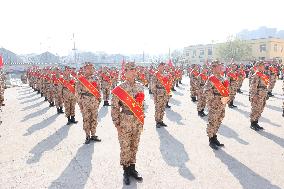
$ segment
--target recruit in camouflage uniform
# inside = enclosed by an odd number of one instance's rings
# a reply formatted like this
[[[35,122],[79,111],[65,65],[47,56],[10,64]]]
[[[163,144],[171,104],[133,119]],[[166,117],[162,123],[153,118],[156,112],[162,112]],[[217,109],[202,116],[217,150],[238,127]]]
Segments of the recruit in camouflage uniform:
[[[109,73],[106,67],[105,66],[102,70],[100,81],[101,81],[101,88],[103,96],[104,103],[103,106],[110,106],[109,102],[108,102],[109,100],[110,92],[112,84],[111,83],[111,78]],[[103,75],[107,77],[105,79],[103,76]],[[108,77],[109,81],[106,80]]]
[[[136,154],[138,150],[139,140],[140,142],[140,136],[143,129],[143,125],[125,103],[113,92],[113,95],[111,105],[112,105],[111,114],[113,122],[117,129],[118,133],[118,138],[120,145],[120,163],[123,167],[124,171],[124,183],[128,186],[130,183],[130,176],[131,176],[140,181],[143,179],[135,169],[136,158]],[[141,107],[144,99],[143,87],[140,83],[136,83],[135,79],[137,72],[135,69],[135,64],[131,62],[125,64],[125,73],[126,81],[121,84],[117,87],[122,88],[130,96],[134,98],[138,103],[138,96],[143,96],[143,98],[140,102]]]
[[[4,102],[4,98],[5,84],[5,76],[3,72],[1,70],[0,79],[0,106],[5,106]]]
[[[49,106],[49,107],[53,107],[54,105],[54,84],[53,75],[51,71],[51,69],[49,69],[47,73],[48,75],[47,74],[48,78],[47,91],[47,98],[50,105]]]
[[[269,66],[268,71],[269,78],[268,93],[269,97],[275,96],[272,93],[272,91],[276,83],[277,77],[277,73],[278,71],[275,66],[275,62],[273,61],[271,66]]]
[[[250,98],[251,104],[251,112],[250,116],[251,126],[250,126],[252,129],[257,131],[263,129],[263,128],[258,125],[258,121],[264,109],[268,95],[268,91],[267,89],[269,77],[264,74],[265,69],[263,60],[256,63],[257,67],[257,72],[253,75],[250,87],[251,94]],[[267,81],[264,80],[265,76],[267,80]],[[260,76],[262,75],[263,77]]]
[[[225,85],[225,79],[221,76],[222,70],[222,66],[218,60],[216,60],[211,63],[211,68],[212,74],[208,80],[207,81],[204,88],[204,92],[207,99],[208,113],[208,117],[207,134],[209,138],[209,146],[213,149],[217,150],[219,146],[221,147],[225,145],[223,144],[222,144],[218,141],[217,137],[217,133],[220,126],[224,117],[225,117],[225,107],[229,99],[228,94],[224,96],[220,92],[215,86],[213,82],[209,79],[214,76],[220,82],[224,85]]]
[[[229,90],[230,93],[229,98],[228,104],[229,108],[234,108],[238,107],[234,105],[234,102],[233,104],[238,88],[238,76],[236,71],[237,69],[237,65],[234,63],[232,63],[231,66],[231,71],[228,73],[227,74],[228,79],[230,87]]]
[[[199,74],[199,70],[198,65],[193,65],[193,68],[191,72],[190,73],[190,89],[192,102],[196,102],[197,101],[196,96],[197,98],[198,88],[197,81],[197,77]],[[197,74],[196,76],[194,73],[195,71]]]
[[[62,92],[63,88],[62,82],[61,84],[58,79],[62,76],[61,75],[59,68],[55,68],[54,71],[54,77],[53,75],[54,79],[53,85],[54,95],[54,99],[55,105],[57,109],[57,113],[59,114],[64,113],[63,110],[63,96]]]
[[[164,127],[168,126],[163,122],[163,117],[165,113],[165,111],[166,105],[169,99],[169,94],[167,94],[167,92],[164,86],[161,82],[157,77],[158,76],[153,76],[152,81],[152,85],[153,83],[152,89],[155,107],[155,115],[156,127],[159,128],[162,126]],[[162,77],[166,78],[165,74],[164,76],[165,63],[160,63],[158,67],[158,71],[157,72],[162,75]]]
[[[198,100],[197,105],[198,116],[203,117],[207,115],[204,112],[204,111],[206,104],[206,97],[204,93],[204,87],[207,80],[207,68],[205,65],[202,69],[201,73],[198,76],[197,80],[197,84],[199,89],[197,95]]]
[[[75,121],[75,111],[76,99],[75,94],[71,93],[67,87],[63,86],[63,93],[62,91],[64,105],[65,111],[65,116],[66,116],[68,120],[67,125],[69,125],[73,123],[77,124],[77,121]],[[64,79],[68,82],[73,86],[74,86],[75,82],[74,78],[71,76],[72,70],[71,68],[66,66],[65,69],[65,71],[63,73],[63,79]]]
[[[242,64],[240,64],[240,66],[237,71],[238,77],[238,86],[237,93],[238,93],[242,94],[243,92],[241,90],[242,85],[245,78],[246,77],[244,69],[244,65]]]
[[[78,98],[78,103],[81,104],[81,111],[83,119],[83,128],[85,132],[86,136],[85,144],[89,144],[91,140],[99,142],[101,141],[96,134],[96,130],[98,123],[98,110],[101,99],[95,96],[79,81],[77,81],[76,86],[76,95]],[[100,85],[98,77],[94,74],[95,69],[94,68],[92,64],[88,62],[86,62],[84,68],[83,74],[84,76],[92,85],[96,87],[99,92],[100,89]]]

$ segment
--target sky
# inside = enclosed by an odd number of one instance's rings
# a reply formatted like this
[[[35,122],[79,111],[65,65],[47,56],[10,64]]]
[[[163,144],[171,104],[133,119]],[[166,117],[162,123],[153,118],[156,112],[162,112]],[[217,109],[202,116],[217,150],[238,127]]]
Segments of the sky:
[[[257,0],[1,0],[0,19],[0,46],[19,54],[39,53],[47,51],[63,56],[71,52],[73,45],[73,32],[75,37],[76,48],[81,51],[89,51],[93,52],[102,51],[109,53],[134,54],[142,54],[142,52],[153,54],[162,53],[167,53],[169,48],[174,49],[196,44],[219,42],[225,41],[228,36],[235,34],[244,29],[252,30],[262,26],[284,29],[283,0],[265,0],[261,1]]]

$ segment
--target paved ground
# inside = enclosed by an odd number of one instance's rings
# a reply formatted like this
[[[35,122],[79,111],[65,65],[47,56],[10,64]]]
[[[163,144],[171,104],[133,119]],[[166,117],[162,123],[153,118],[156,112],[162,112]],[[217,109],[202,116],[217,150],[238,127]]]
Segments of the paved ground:
[[[226,116],[219,132],[220,141],[226,144],[225,149],[214,152],[208,146],[208,139],[206,135],[206,121],[197,116],[196,107],[189,99],[189,81],[185,80],[183,85],[175,92],[170,102],[173,108],[166,111],[165,121],[170,127],[155,130],[153,114],[154,110],[153,99],[147,95],[145,128],[142,136],[138,154],[137,167],[144,177],[143,183],[138,183],[133,180],[131,186],[127,187],[122,184],[122,170],[119,164],[119,147],[116,130],[111,121],[110,108],[100,107],[99,114],[100,119],[97,134],[102,138],[102,142],[88,145],[84,145],[84,133],[82,129],[82,120],[81,115],[77,106],[77,117],[79,121],[78,125],[67,126],[65,117],[56,115],[56,108],[48,108],[48,103],[44,102],[42,98],[26,86],[7,89],[5,96],[7,100],[2,113],[2,119],[3,123],[0,127],[0,189],[10,188],[31,189],[51,188],[90,189],[94,188],[113,189],[119,188],[172,189],[186,189],[190,188],[211,189],[225,189],[232,188],[261,189],[284,188],[284,119],[281,115],[283,95],[281,87],[283,81],[277,81],[275,89],[276,96],[269,100],[259,124],[265,127],[264,131],[257,133],[249,129],[249,121],[250,105],[248,99],[247,79],[243,87],[244,95],[237,94],[236,101],[237,109],[226,109]]]

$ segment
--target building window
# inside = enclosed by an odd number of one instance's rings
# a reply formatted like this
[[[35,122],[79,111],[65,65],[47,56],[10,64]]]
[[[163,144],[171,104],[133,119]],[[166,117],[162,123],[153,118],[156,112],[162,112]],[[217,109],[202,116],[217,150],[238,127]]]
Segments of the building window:
[[[193,50],[192,57],[193,58],[197,57],[196,56],[196,50]]]
[[[277,44],[274,44],[274,51],[277,52]]]
[[[200,56],[204,56],[205,52],[204,53],[204,49],[200,49],[199,52],[199,53]]]
[[[212,54],[212,49],[210,47],[208,50],[208,56],[211,56]]]
[[[260,46],[260,52],[265,52],[266,50],[266,46],[267,45],[263,44],[261,45]]]
[[[186,52],[186,56],[189,56],[191,54],[188,52]]]

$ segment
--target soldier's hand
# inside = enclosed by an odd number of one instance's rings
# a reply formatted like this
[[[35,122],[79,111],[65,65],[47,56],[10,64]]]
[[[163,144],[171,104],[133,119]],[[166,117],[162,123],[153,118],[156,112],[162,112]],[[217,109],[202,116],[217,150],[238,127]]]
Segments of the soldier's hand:
[[[222,97],[221,100],[224,105],[226,105],[228,103],[229,99],[229,97]]]

